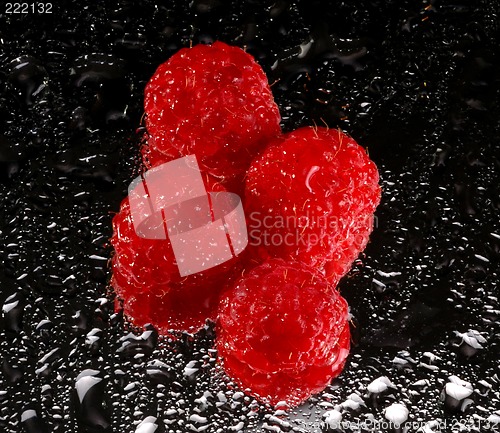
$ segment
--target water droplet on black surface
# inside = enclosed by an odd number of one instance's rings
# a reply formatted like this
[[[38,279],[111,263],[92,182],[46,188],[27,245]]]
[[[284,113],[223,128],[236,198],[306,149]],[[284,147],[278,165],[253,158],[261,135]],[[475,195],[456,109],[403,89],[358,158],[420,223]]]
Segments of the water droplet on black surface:
[[[25,298],[21,292],[17,292],[6,299],[2,308],[5,324],[5,329],[10,332],[17,333],[21,330],[23,326],[22,324],[24,312],[25,302]]]
[[[105,382],[103,378],[99,376],[101,372],[94,370],[88,369],[81,372],[76,379],[75,385],[78,401],[78,406],[79,414],[83,424],[92,432],[96,431],[109,431],[111,425],[109,416],[104,406],[105,402],[104,397],[104,392]]]
[[[158,331],[151,325],[146,325],[143,333],[137,336],[132,333],[130,333],[120,339],[121,346],[117,351],[125,356],[132,357],[138,354],[143,354],[147,356],[153,351],[158,341]]]
[[[433,319],[439,314],[439,309],[428,306],[422,303],[415,303],[410,306],[408,310],[402,312],[382,329],[372,331],[370,335],[366,337],[366,343],[376,346],[387,347],[408,348],[416,344],[430,332],[433,326],[437,326]]]
[[[106,187],[114,182],[117,164],[116,155],[110,155],[99,153],[97,149],[92,149],[86,152],[84,144],[74,149],[58,153],[57,158],[54,164],[55,168],[61,172],[70,176],[92,180],[99,186]]]
[[[166,384],[171,383],[175,376],[175,373],[169,365],[165,363],[160,360],[152,360],[147,364],[146,369],[146,373],[151,381],[156,384]]]
[[[14,384],[20,381],[23,377],[23,369],[18,366],[10,362],[6,359],[4,359],[2,363],[2,370],[5,377],[8,383]]]
[[[466,412],[467,408],[473,403],[473,390],[471,384],[453,375],[443,389],[440,397],[443,402],[446,412],[453,413]]]
[[[9,79],[17,91],[19,99],[27,106],[33,105],[35,101],[41,99],[45,94],[48,84],[48,79],[47,72],[37,59],[30,56],[22,56],[17,58],[10,63],[10,70]]]
[[[74,84],[77,90],[76,96],[81,105],[87,109],[93,120],[99,123],[117,120],[127,120],[126,110],[131,91],[129,83],[125,75],[124,64],[123,60],[108,54],[96,53],[92,53],[81,57],[77,59],[71,71],[74,78]]]
[[[21,417],[21,423],[26,433],[47,433],[46,425],[43,419],[39,417],[38,413],[34,409],[26,408],[21,414],[20,419]]]

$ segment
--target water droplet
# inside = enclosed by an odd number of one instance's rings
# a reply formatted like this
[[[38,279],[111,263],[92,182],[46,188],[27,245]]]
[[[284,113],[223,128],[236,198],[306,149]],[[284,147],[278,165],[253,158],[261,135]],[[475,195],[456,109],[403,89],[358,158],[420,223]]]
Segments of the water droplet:
[[[10,63],[10,70],[9,79],[17,89],[19,98],[26,106],[30,106],[45,95],[48,84],[48,77],[45,69],[38,60],[30,56],[22,56],[17,58]]]

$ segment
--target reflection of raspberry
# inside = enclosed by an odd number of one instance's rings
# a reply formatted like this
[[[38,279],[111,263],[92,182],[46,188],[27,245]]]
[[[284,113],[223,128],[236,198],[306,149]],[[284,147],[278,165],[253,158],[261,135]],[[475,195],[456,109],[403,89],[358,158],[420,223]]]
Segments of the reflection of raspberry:
[[[199,45],[181,50],[160,66],[146,87],[145,96],[146,125],[150,136],[149,142],[142,152],[147,166],[155,166],[179,157],[194,154],[198,157],[200,167],[218,178],[232,181],[236,179],[241,182],[251,160],[267,143],[269,139],[279,134],[279,110],[273,99],[266,76],[261,68],[251,56],[238,47],[228,46],[220,41],[210,45]]]
[[[248,172],[245,192],[246,214],[249,224],[250,244],[254,261],[261,262],[270,256],[295,259],[324,270],[330,282],[334,284],[349,270],[352,262],[365,247],[373,225],[373,213],[380,200],[379,174],[376,167],[364,150],[351,138],[338,130],[329,130],[325,128],[301,128],[278,139],[259,157],[253,161]]]
[[[337,291],[319,274],[307,266],[297,262],[287,263],[280,259],[272,259],[252,270],[235,283],[234,288],[225,292],[222,298],[219,311],[217,333],[217,347],[226,371],[243,388],[250,388],[252,393],[273,405],[282,400],[292,404],[297,404],[325,387],[331,379],[340,373],[349,350],[349,329],[347,321],[347,304]]]
[[[184,277],[180,276],[170,242],[166,240],[145,239],[137,236],[132,223],[128,198],[123,201],[119,212],[113,219],[114,233],[110,241],[115,251],[113,258],[113,276],[111,282],[118,296],[123,302],[125,314],[139,327],[149,322],[156,326],[161,333],[166,333],[170,329],[194,332],[204,325],[206,319],[215,319],[220,292],[224,284],[229,278],[230,269],[235,265],[237,259],[233,259],[220,265],[202,272]],[[221,187],[211,182],[208,190],[222,191]]]

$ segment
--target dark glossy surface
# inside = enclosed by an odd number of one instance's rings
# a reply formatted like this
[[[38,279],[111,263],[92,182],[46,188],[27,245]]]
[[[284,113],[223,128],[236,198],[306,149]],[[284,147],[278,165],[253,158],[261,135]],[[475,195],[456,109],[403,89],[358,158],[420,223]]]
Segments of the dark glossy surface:
[[[99,431],[134,432],[138,423],[154,415],[161,431],[262,431],[326,431],[324,410],[338,409],[354,430],[367,420],[387,421],[384,410],[394,402],[407,405],[410,421],[448,423],[447,431],[464,421],[468,430],[487,430],[483,420],[500,421],[499,368],[500,148],[499,111],[498,1],[435,1],[357,1],[329,8],[317,0],[300,3],[215,0],[135,3],[115,0],[88,4],[59,2],[52,15],[7,15],[0,9],[0,300],[4,307],[0,333],[0,430],[7,432],[74,432]],[[110,221],[137,170],[143,88],[156,66],[181,47],[218,39],[248,48],[267,72],[287,130],[315,123],[342,127],[367,149],[381,172],[384,193],[372,242],[341,287],[354,316],[356,343],[345,371],[328,390],[300,409],[283,413],[266,409],[239,394],[214,366],[213,330],[209,328],[196,337],[184,336],[176,342],[163,342],[152,329],[128,335],[120,315],[114,315],[111,295],[107,295]],[[472,384],[468,404],[441,393],[453,375]],[[336,419],[332,411],[325,420]]]

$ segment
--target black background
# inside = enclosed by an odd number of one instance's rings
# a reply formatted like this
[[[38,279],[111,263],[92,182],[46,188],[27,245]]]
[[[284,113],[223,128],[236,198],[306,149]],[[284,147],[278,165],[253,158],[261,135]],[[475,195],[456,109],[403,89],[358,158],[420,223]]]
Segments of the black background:
[[[384,421],[384,409],[394,401],[408,406],[411,421],[462,421],[476,429],[499,409],[499,338],[498,273],[500,253],[500,217],[499,4],[495,1],[372,1],[328,2],[191,1],[111,1],[53,3],[52,14],[5,14],[5,5],[0,11],[0,302],[17,305],[3,314],[0,333],[0,430],[7,432],[71,432],[100,431],[133,432],[137,423],[148,416],[158,417],[159,429],[186,432],[206,424],[209,432],[225,431],[241,422],[245,431],[260,431],[262,424],[288,430],[309,425],[305,431],[314,431],[323,411],[343,402],[352,392],[361,395],[365,405],[357,409],[341,409],[345,419],[360,423],[371,416]],[[300,409],[281,416],[289,425],[269,417],[274,412],[234,393],[234,386],[214,367],[211,325],[196,337],[184,336],[177,342],[158,341],[154,332],[141,338],[128,337],[120,314],[114,315],[112,295],[107,293],[110,221],[137,170],[144,86],[158,65],[182,47],[218,40],[247,48],[266,71],[282,115],[284,131],[315,123],[344,129],[369,151],[382,176],[383,195],[370,245],[340,285],[352,308],[355,346],[345,371],[325,392]],[[463,413],[451,398],[440,399],[440,393],[451,374],[473,384],[473,402]],[[76,378],[85,369],[93,369],[100,381],[80,404],[75,391]],[[380,395],[368,394],[367,384],[386,374],[395,386]],[[482,349],[473,349],[456,334],[476,330],[486,339]],[[21,413],[33,408],[38,416],[21,424]],[[184,377],[183,368],[191,361],[200,371]],[[164,363],[154,375],[148,368],[156,359]],[[208,419],[201,425],[189,417],[196,412]],[[120,351],[125,340],[132,343]]]

